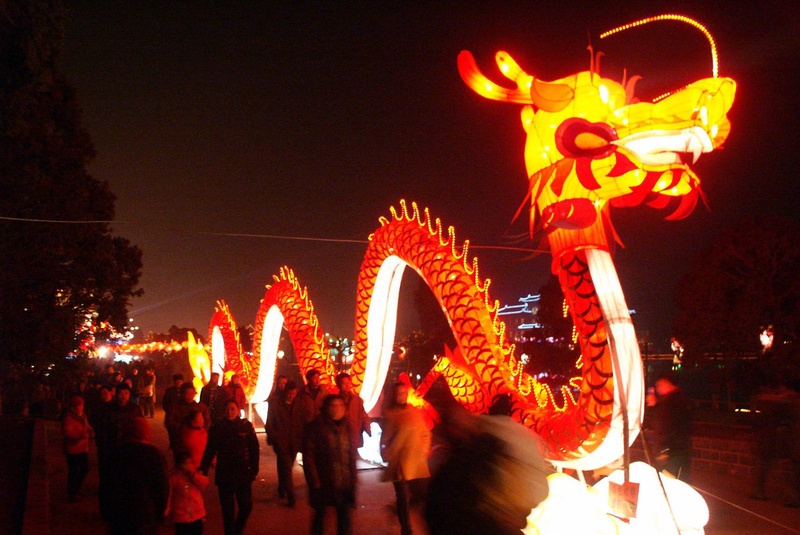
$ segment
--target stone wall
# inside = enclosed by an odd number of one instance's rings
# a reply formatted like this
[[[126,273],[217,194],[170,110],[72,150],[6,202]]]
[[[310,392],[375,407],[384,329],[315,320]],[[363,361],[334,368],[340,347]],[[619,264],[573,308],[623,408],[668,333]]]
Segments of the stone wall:
[[[695,422],[693,427],[692,446],[692,469],[716,473],[723,473],[735,475],[751,480],[755,479],[758,459],[754,432],[753,427],[733,424],[720,424],[704,422]],[[769,478],[788,478],[791,472],[791,466],[788,459],[778,459],[771,468]]]

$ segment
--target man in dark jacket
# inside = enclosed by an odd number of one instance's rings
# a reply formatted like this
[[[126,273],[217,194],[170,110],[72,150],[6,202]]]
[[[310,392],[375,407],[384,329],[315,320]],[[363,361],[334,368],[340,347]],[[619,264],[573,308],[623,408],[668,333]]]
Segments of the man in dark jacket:
[[[267,421],[265,428],[267,435],[267,444],[272,446],[277,456],[278,486],[279,496],[288,498],[288,507],[294,507],[296,503],[292,475],[292,468],[297,455],[302,446],[304,427],[306,423],[305,407],[297,400],[298,390],[296,383],[290,380],[286,384],[279,400],[269,404]]]
[[[306,431],[303,459],[309,486],[309,502],[315,512],[312,522],[311,535],[323,534],[325,507],[330,506],[335,508],[337,516],[337,535],[348,535],[352,534],[350,515],[351,508],[355,503],[356,473],[355,449],[350,442],[351,434],[346,416],[346,405],[341,395],[329,395],[324,400],[320,416],[309,424]]]
[[[201,388],[200,395],[200,403],[204,404],[208,409],[210,418],[212,425],[224,418],[224,409],[227,398],[226,390],[219,384],[220,375],[216,372],[211,373],[209,382]]]
[[[164,411],[164,425],[167,426],[167,422],[169,415],[173,408],[180,398],[180,389],[184,381],[184,377],[183,374],[177,373],[172,376],[173,385],[165,389],[162,399],[162,407]]]
[[[260,449],[253,425],[247,420],[240,418],[240,408],[234,399],[228,399],[225,405],[225,418],[216,424],[210,429],[208,441],[199,470],[207,475],[210,466],[215,456],[217,457],[215,472],[215,482],[217,486],[222,510],[225,535],[233,535],[242,533],[253,507],[252,496],[252,483],[259,471],[259,459]],[[234,512],[238,501],[238,515]]]
[[[100,496],[101,513],[104,520],[109,523],[111,535],[148,535],[157,533],[158,525],[163,520],[169,492],[166,464],[165,460],[159,449],[151,444],[152,431],[148,422],[142,417],[137,417],[128,423],[123,431],[124,442],[111,452],[109,457],[107,489]]]

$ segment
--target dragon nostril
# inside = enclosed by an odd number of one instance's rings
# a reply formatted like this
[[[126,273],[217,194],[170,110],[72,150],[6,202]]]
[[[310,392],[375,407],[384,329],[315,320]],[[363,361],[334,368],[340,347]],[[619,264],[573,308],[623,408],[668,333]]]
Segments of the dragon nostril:
[[[555,135],[556,144],[559,151],[567,157],[572,158],[600,158],[608,156],[617,149],[611,142],[618,139],[615,131],[608,125],[604,123],[593,123],[581,118],[572,118],[563,122],[558,128]]]

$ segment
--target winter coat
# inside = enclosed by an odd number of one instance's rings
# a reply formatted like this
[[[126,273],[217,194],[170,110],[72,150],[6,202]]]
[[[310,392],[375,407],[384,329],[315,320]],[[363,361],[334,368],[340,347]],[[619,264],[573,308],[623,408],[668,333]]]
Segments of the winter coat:
[[[104,418],[104,422],[102,426],[103,433],[105,434],[103,442],[107,450],[111,451],[124,441],[124,434],[131,425],[135,417],[143,417],[143,412],[141,407],[130,402],[123,406],[115,402],[111,402],[107,407],[103,414]]]
[[[411,480],[430,477],[428,458],[431,442],[431,433],[427,426],[421,410],[411,405],[400,406],[386,410],[384,430],[381,436],[382,458],[389,464],[382,479],[389,481]]]
[[[241,385],[237,385],[232,383],[228,383],[225,387],[224,385],[225,399],[231,399],[236,401],[240,409],[246,409],[246,397],[243,389]]]
[[[346,410],[346,416],[351,434],[351,446],[355,449],[363,447],[363,432],[371,433],[370,425],[371,421],[364,408],[363,401],[357,394],[351,393],[349,395],[341,394],[345,402]]]
[[[307,385],[297,394],[296,401],[303,405],[306,417],[306,423],[309,423],[320,415],[322,404],[325,398],[329,395],[329,391],[324,385],[320,385],[316,392],[312,392]]]
[[[179,388],[174,386],[169,386],[164,392],[162,400],[162,407],[165,412],[165,416],[168,415],[174,405],[179,401],[180,397],[180,393]]]
[[[269,404],[267,421],[265,428],[267,435],[267,443],[272,446],[276,453],[296,454],[303,446],[304,431],[307,420],[305,406],[296,399],[289,405],[282,400]]]
[[[89,440],[94,434],[92,427],[90,426],[86,415],[79,415],[71,410],[67,410],[62,417],[61,426],[63,438],[63,443],[64,453],[68,455],[86,453],[89,451]]]
[[[159,449],[153,445],[140,442],[126,442],[110,452],[106,483],[100,498],[101,512],[104,519],[112,524],[112,533],[121,533],[148,532],[147,528],[153,529],[163,518],[166,508],[169,492],[169,486],[165,460]]]
[[[176,449],[176,453],[181,452],[187,452],[191,457],[195,467],[200,465],[208,440],[208,431],[203,428],[196,428],[184,425],[180,429],[180,438]]]
[[[214,423],[224,418],[225,414],[224,409],[227,398],[227,390],[223,387],[218,385],[214,386],[208,384],[203,386],[200,393],[200,402],[206,405],[209,411],[211,422]]]
[[[183,400],[180,400],[173,405],[171,411],[166,415],[165,424],[170,433],[178,433],[184,421],[190,413],[196,410],[203,413],[204,423],[205,428],[209,428],[210,422],[207,408],[204,404],[193,401],[187,403]]]
[[[237,486],[252,482],[255,478],[259,471],[259,444],[252,424],[247,420],[239,418],[232,420],[226,418],[217,423],[210,429],[208,441],[199,469],[206,475],[215,456],[217,457],[215,475],[215,482],[217,486]]]
[[[176,470],[169,476],[169,483],[170,489],[168,505],[168,517],[171,522],[178,523],[192,523],[206,516],[202,490],[209,484],[209,478],[198,470],[190,479],[182,470]]]
[[[139,396],[152,397],[155,403],[156,388],[155,390],[156,382],[156,376],[147,374],[141,379],[141,387],[139,391]]]
[[[356,480],[356,471],[355,454],[350,442],[351,433],[346,419],[335,422],[326,417],[319,417],[309,424],[306,430],[306,438],[303,451],[303,462],[309,489],[309,499],[312,507],[327,505],[337,506],[354,503]]]

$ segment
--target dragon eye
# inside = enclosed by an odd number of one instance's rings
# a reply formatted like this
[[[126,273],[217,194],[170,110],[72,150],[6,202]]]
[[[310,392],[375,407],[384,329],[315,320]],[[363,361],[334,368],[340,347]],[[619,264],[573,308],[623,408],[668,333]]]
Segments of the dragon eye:
[[[564,121],[558,128],[555,135],[556,144],[559,151],[567,157],[575,159],[582,158],[604,158],[616,150],[616,146],[610,143],[618,138],[615,131],[608,125],[604,123],[593,123],[581,118],[571,118]]]

